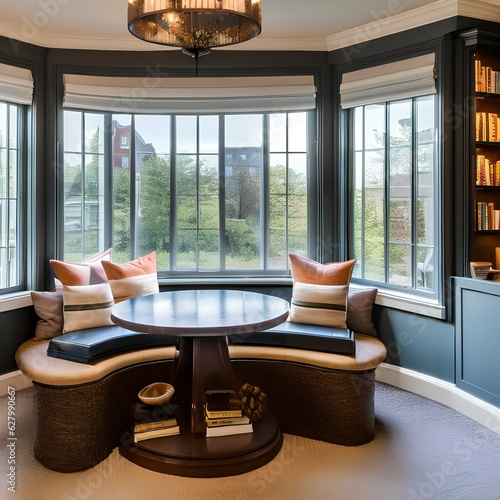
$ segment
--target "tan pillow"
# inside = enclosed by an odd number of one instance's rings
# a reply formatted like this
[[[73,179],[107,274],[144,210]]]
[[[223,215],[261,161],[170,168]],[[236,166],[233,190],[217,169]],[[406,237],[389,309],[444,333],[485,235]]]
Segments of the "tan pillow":
[[[307,258],[294,254],[289,254],[293,283],[293,288],[290,312],[288,320],[293,322],[340,328],[346,328],[346,321],[347,299],[350,280],[355,260],[322,264]]]
[[[137,259],[124,264],[119,264],[106,261],[101,262],[112,290],[115,303],[137,296],[159,293],[159,287],[157,278],[156,259],[156,252],[153,252]]]
[[[36,313],[40,319],[37,323],[35,333],[36,339],[50,339],[63,333],[64,322],[63,311],[63,297],[62,290],[58,290],[54,292],[49,292],[31,291],[32,302]]]
[[[102,261],[110,261],[112,250],[111,248],[103,252],[97,254],[79,263],[69,263],[53,259],[49,261],[57,277],[62,284],[67,286],[86,285],[101,283],[107,281],[106,274],[102,266]]]
[[[63,297],[64,333],[78,330],[110,325],[114,324],[111,320],[111,310],[114,303],[110,285],[107,283],[99,283],[101,284],[89,285],[63,286]]]

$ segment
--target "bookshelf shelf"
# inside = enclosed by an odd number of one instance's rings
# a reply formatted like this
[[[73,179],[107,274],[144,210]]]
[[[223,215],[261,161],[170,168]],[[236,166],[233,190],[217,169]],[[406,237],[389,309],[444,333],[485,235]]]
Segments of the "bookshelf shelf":
[[[475,233],[477,235],[500,235],[500,230],[476,230]]]

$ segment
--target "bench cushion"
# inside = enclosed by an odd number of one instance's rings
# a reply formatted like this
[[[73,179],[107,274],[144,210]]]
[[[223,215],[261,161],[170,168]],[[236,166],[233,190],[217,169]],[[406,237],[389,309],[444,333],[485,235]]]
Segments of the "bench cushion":
[[[229,337],[229,344],[240,344],[263,345],[304,349],[343,354],[353,354],[355,351],[355,337],[354,332],[346,328],[336,328],[323,326],[304,324],[287,321],[275,327],[264,331],[238,335]]]
[[[108,356],[117,354],[132,350],[170,345],[175,345],[178,340],[176,336],[172,336],[133,332],[116,325],[74,331],[58,336],[50,340],[47,351],[47,355],[81,363],[87,363],[101,359]]]
[[[131,351],[104,358],[98,361],[86,364],[47,356],[48,340],[30,339],[22,344],[16,352],[16,362],[22,373],[35,382],[46,385],[64,387],[81,385],[97,381],[118,370],[134,365],[175,359],[177,351],[175,346],[158,347]]]
[[[355,334],[356,340],[356,353],[349,355],[320,352],[303,349],[295,349],[266,346],[236,345],[229,345],[229,352],[232,360],[239,359],[265,360],[287,362],[304,364],[326,369],[343,371],[348,372],[360,372],[374,370],[383,362],[387,354],[384,344],[377,338],[367,335]]]

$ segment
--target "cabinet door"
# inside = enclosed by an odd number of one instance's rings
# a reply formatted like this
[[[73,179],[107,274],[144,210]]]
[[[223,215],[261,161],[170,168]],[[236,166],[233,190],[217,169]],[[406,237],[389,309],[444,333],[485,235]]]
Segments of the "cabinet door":
[[[456,386],[496,406],[500,406],[500,330],[499,326],[500,296],[500,283],[469,279],[458,279],[456,289],[457,306],[456,311],[456,345],[457,361]]]

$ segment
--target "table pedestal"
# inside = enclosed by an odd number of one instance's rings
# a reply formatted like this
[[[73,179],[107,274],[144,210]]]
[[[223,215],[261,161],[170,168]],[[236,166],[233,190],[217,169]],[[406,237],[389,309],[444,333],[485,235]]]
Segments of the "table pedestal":
[[[176,364],[174,377],[171,382],[175,389],[175,402],[180,403],[179,420],[181,431],[179,435],[151,439],[134,444],[132,436],[124,440],[120,448],[120,453],[129,460],[143,467],[160,472],[189,477],[218,477],[244,473],[264,465],[275,457],[281,448],[283,439],[276,416],[266,412],[261,420],[253,423],[253,433],[205,438],[206,428],[204,412],[205,394],[207,389],[234,389],[237,393],[242,384],[234,372],[230,361],[226,336],[208,336],[198,337],[182,336],[181,341],[179,358]]]

